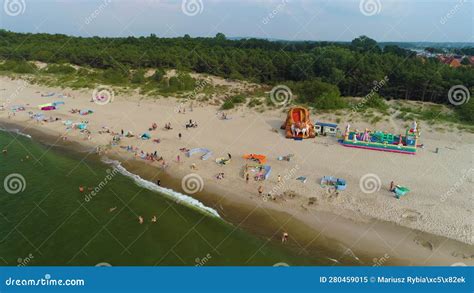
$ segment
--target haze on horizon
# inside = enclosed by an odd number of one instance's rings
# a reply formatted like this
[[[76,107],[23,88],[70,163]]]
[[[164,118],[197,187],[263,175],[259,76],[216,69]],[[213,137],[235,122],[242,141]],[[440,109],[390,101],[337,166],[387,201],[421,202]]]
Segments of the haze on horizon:
[[[194,37],[211,37],[220,31],[228,37],[251,37],[271,39],[336,41],[349,41],[361,35],[366,35],[380,42],[455,42],[470,43],[474,42],[474,0],[350,0],[223,0],[61,0],[2,0],[2,8],[0,14],[0,28],[17,32],[54,33],[88,37],[93,36],[144,36],[155,34],[160,37],[176,37],[188,34]]]

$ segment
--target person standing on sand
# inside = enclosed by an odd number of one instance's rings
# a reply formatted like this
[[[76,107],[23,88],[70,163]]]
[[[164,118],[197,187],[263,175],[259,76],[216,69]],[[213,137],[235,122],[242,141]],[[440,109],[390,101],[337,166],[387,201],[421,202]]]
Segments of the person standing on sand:
[[[390,186],[390,191],[393,192],[394,188],[394,181],[391,181]]]
[[[263,187],[261,184],[258,188],[259,197],[260,196],[262,196],[263,192]]]
[[[278,183],[282,182],[281,181],[281,175],[279,174],[277,178]]]
[[[249,183],[249,175],[250,174],[246,173],[246,183]]]
[[[178,135],[179,140],[180,139],[182,138],[182,134],[180,132]]]
[[[180,155],[177,155],[177,162],[180,163]]]

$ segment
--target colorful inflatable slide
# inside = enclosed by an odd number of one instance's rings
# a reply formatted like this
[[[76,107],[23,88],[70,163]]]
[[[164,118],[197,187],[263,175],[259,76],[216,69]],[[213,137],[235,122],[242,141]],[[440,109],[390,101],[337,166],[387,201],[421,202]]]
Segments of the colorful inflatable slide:
[[[310,118],[310,114],[309,110],[303,107],[294,107],[289,110],[285,123],[280,128],[285,130],[285,136],[288,138],[300,139],[313,138],[316,136],[314,126],[311,122]]]

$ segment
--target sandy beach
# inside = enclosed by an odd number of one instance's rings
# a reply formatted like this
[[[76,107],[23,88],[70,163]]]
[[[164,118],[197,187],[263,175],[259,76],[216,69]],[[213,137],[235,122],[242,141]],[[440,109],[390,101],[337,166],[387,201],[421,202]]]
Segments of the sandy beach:
[[[474,265],[473,203],[474,197],[474,135],[454,130],[441,131],[421,121],[422,136],[420,142],[425,146],[414,156],[341,147],[334,137],[321,137],[300,141],[286,139],[280,127],[287,115],[281,109],[260,113],[244,108],[226,111],[228,119],[222,121],[219,107],[195,102],[191,105],[173,97],[154,99],[141,96],[137,93],[115,93],[114,100],[104,105],[91,102],[92,90],[78,90],[50,88],[0,77],[0,104],[5,103],[7,110],[0,112],[0,124],[15,124],[21,132],[41,131],[57,139],[49,143],[77,142],[92,149],[100,146],[104,151],[103,155],[120,161],[128,170],[154,182],[160,180],[163,186],[180,189],[183,177],[192,174],[202,179],[203,185],[192,196],[218,211],[221,217],[237,226],[258,233],[277,242],[284,230],[290,234],[289,244],[302,251],[335,245],[330,248],[341,252],[341,259],[349,255],[364,259],[364,265],[438,265],[449,266],[455,264]],[[252,179],[247,183],[244,177],[244,166],[250,162],[242,158],[243,154],[265,154],[272,169],[271,177],[258,183]],[[40,123],[30,118],[28,112],[39,113],[38,105],[58,101],[66,103],[55,110],[42,113],[47,117],[61,118],[61,121]],[[322,177],[327,175],[346,179],[348,188],[337,194],[321,187],[319,183]],[[160,163],[142,160],[132,152],[126,150],[125,146],[133,146],[146,153],[156,152],[165,159],[167,167],[164,171]],[[406,197],[397,200],[388,189],[391,181],[410,187],[411,191]],[[404,131],[403,122],[390,118],[388,122],[379,122],[376,128],[399,133]],[[209,160],[201,160],[199,153],[188,159],[182,149],[205,148],[213,151]],[[65,120],[76,122],[88,121],[89,138],[78,130],[66,130]],[[132,131],[135,137],[123,137],[117,146],[105,148],[112,141],[112,135],[104,130],[108,130],[116,133]],[[216,164],[215,159],[232,155],[231,163],[223,166]],[[351,121],[353,127],[360,129],[375,127],[361,121]],[[93,114],[83,115],[70,113],[70,109],[93,110]],[[329,114],[323,119],[317,114],[311,117],[313,121],[334,122]],[[24,105],[26,110],[12,114],[9,110],[12,105]],[[259,196],[257,190],[261,184],[264,195],[271,193],[275,199]],[[191,119],[198,123],[198,127],[186,129],[185,124]],[[136,136],[146,132],[151,135],[151,140],[143,140]],[[293,155],[290,161],[278,161],[278,156]],[[342,119],[338,125],[342,130],[349,121]],[[155,131],[148,131],[154,122],[159,126]],[[172,130],[164,130],[165,123],[171,123]],[[225,173],[224,179],[215,179],[218,173]],[[308,178],[305,183],[295,179],[300,176]],[[40,95],[55,92],[55,96],[47,97]],[[71,94],[59,99],[58,94]]]

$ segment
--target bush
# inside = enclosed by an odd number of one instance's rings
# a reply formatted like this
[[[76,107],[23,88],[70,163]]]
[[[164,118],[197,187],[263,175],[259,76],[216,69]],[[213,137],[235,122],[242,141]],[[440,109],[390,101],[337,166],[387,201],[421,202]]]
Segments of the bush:
[[[144,70],[140,69],[138,70],[132,74],[131,81],[131,83],[136,84],[140,84],[145,82],[145,79],[144,74],[145,74]]]
[[[34,73],[38,70],[36,66],[37,65],[20,60],[9,60],[4,63],[0,65],[0,70],[5,71],[11,71],[15,73],[26,74],[30,73]]]
[[[246,105],[250,108],[251,108],[262,105],[263,103],[260,99],[254,98],[252,99],[251,99],[249,103]]]
[[[362,111],[366,110],[370,108],[379,110],[380,112],[385,113],[389,110],[389,106],[382,97],[375,93],[375,94],[367,96],[359,103],[354,106],[357,110]]]
[[[151,76],[151,78],[153,81],[160,82],[162,81],[166,73],[165,72],[163,69],[159,68],[160,69],[156,69],[155,73]]]
[[[101,78],[108,83],[115,84],[121,84],[127,82],[128,76],[127,72],[121,69],[117,68],[107,68],[102,74]]]
[[[59,65],[51,64],[53,65],[48,65],[46,69],[44,70],[48,73],[57,74],[69,74],[74,73],[77,71],[72,66],[68,65]]]
[[[311,80],[309,81],[297,82],[290,85],[294,92],[298,96],[298,100],[305,104],[321,109],[337,109],[346,107],[347,105],[340,95],[339,89],[334,85],[317,80]]]
[[[474,124],[474,98],[470,98],[468,102],[462,105],[457,107],[456,110],[458,114],[461,121],[466,122],[470,124]]]
[[[240,95],[235,95],[237,96],[233,96],[225,100],[224,104],[220,107],[224,110],[226,110],[234,108],[236,105],[244,103],[246,100],[246,98],[244,96]]]
[[[196,87],[196,80],[193,78],[188,74],[183,74],[181,73],[176,76],[171,77],[167,80],[163,80],[161,83],[161,88],[163,92],[168,93],[180,92],[187,91],[191,91],[195,89]]]

